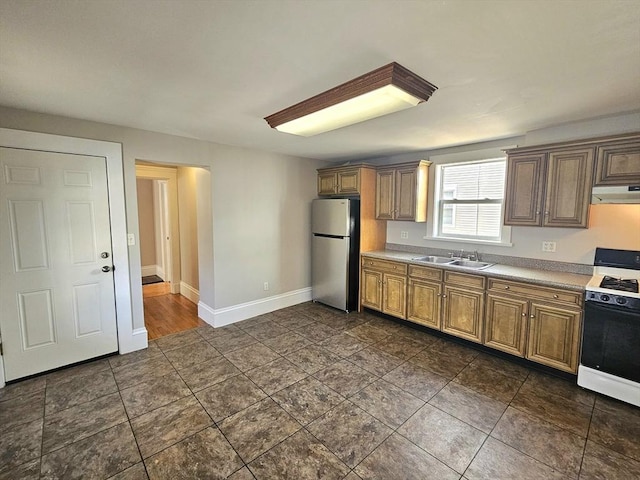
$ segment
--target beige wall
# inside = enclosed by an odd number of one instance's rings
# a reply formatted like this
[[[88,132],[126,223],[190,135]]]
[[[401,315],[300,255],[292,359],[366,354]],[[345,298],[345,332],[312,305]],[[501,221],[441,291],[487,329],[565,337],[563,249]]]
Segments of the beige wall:
[[[138,235],[135,160],[176,165],[206,167],[211,175],[207,178],[198,176],[198,182],[211,182],[202,186],[202,191],[209,191],[199,215],[198,248],[200,261],[199,278],[200,301],[214,310],[310,287],[310,202],[316,195],[315,169],[326,166],[326,162],[270,153],[106,124],[0,107],[0,127],[17,129],[117,142],[122,144],[128,232]],[[140,250],[137,244],[129,249],[132,282],[133,328],[144,328],[140,280]],[[266,292],[261,288],[264,281],[270,281],[270,290]]]
[[[181,281],[196,290],[199,290],[198,267],[198,236],[197,213],[197,179],[198,171],[203,169],[192,167],[178,167],[177,172],[178,196],[180,239]]]
[[[153,181],[148,179],[136,179],[137,195],[139,226],[139,238],[141,262],[141,267],[156,265],[155,227],[154,208],[154,200]]]

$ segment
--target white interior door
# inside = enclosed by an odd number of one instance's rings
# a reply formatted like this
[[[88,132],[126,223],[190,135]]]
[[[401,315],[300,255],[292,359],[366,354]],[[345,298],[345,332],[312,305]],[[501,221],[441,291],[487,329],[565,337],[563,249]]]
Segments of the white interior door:
[[[0,195],[0,303],[2,310],[0,321],[6,379],[11,380],[113,352],[118,351],[113,271],[102,271],[113,266],[106,166],[106,158],[26,150],[2,147],[0,151],[0,163],[3,178]]]

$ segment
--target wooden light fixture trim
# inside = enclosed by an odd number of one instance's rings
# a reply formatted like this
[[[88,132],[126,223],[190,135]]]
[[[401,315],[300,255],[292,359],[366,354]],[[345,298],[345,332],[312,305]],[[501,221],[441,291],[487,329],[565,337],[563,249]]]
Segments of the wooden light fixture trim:
[[[264,118],[268,124],[273,128],[293,120],[337,104],[388,85],[393,85],[401,89],[419,99],[421,103],[428,100],[437,87],[395,62],[386,65],[340,85]]]

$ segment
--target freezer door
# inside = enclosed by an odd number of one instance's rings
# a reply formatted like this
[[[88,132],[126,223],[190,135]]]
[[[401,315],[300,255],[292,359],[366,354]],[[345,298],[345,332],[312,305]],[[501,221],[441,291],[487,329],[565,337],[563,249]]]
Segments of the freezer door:
[[[348,285],[348,267],[349,237],[338,238],[314,235],[312,239],[312,296],[313,300],[329,305],[344,311],[347,311]]]
[[[312,232],[315,234],[320,234],[338,236],[350,236],[350,215],[349,213],[350,203],[349,199],[315,199],[312,203]]]

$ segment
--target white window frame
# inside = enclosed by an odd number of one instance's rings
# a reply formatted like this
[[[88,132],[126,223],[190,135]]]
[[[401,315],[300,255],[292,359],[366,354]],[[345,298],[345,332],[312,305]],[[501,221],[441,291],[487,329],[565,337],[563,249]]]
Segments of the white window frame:
[[[489,163],[499,161],[506,161],[506,157],[498,157],[467,161],[449,162],[442,164],[436,166],[436,172],[433,217],[433,234],[430,238],[436,240],[440,240],[453,241],[465,243],[486,244],[507,246],[511,246],[511,228],[504,225],[504,191],[501,199],[446,200],[441,198],[443,174],[444,168],[456,165],[473,165],[481,163]],[[472,204],[476,205],[489,204],[500,204],[500,231],[498,237],[485,237],[455,234],[443,234],[441,221],[443,217],[442,212],[444,205],[451,205],[455,209],[456,205],[462,205],[464,204]]]

